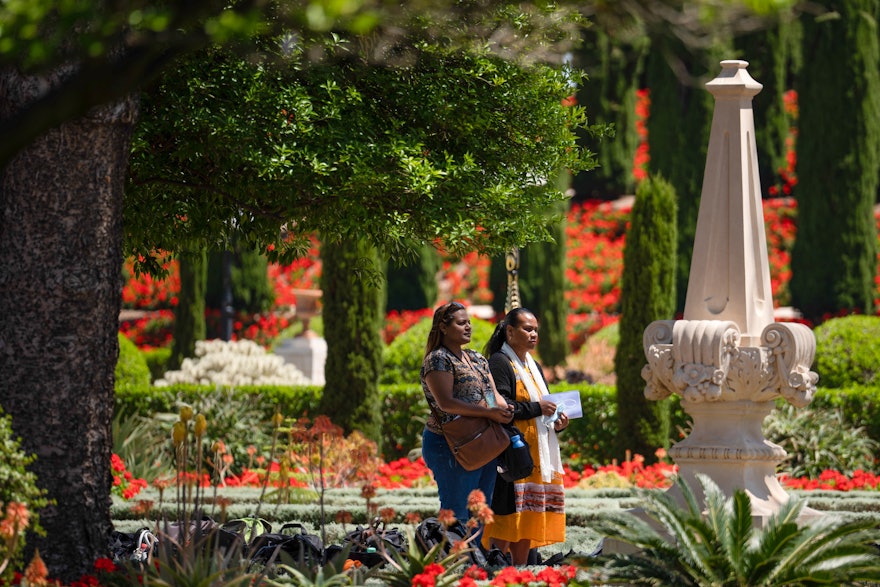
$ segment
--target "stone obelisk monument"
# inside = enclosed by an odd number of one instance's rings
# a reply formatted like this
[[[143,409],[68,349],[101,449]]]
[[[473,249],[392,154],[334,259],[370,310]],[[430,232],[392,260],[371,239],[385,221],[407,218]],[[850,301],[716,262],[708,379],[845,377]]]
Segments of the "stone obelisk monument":
[[[708,475],[728,496],[736,489],[744,489],[751,499],[754,520],[759,526],[789,498],[775,476],[776,467],[786,456],[785,450],[763,438],[762,423],[780,396],[795,406],[807,406],[816,390],[817,374],[809,370],[815,354],[815,339],[809,327],[795,323],[775,323],[757,161],[752,99],[763,87],[748,74],[746,61],[721,61],[722,72],[705,86],[716,97],[683,320],[654,322],[644,331],[646,398],[657,401],[678,393],[684,410],[693,418],[691,434],[668,451],[680,473],[697,490],[696,473]]]

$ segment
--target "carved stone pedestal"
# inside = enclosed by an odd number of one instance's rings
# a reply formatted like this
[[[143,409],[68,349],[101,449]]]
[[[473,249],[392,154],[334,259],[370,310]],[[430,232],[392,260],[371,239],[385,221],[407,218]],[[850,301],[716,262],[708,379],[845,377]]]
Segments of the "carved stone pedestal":
[[[786,456],[785,450],[763,438],[762,423],[780,397],[798,407],[810,403],[818,377],[811,369],[816,343],[811,329],[799,323],[775,323],[757,162],[752,99],[763,87],[746,72],[746,61],[721,61],[722,72],[705,86],[716,97],[683,320],[654,322],[644,331],[646,398],[659,401],[677,393],[685,410],[694,419],[691,433],[668,452],[695,492],[701,487],[694,478],[697,473],[708,475],[728,496],[740,488],[750,495],[755,525],[761,525],[789,499],[776,477],[776,467]]]

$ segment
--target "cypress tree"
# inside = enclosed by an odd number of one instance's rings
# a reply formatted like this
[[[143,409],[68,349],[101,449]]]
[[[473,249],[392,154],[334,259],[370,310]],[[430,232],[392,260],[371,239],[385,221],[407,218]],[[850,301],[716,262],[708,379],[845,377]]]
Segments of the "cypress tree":
[[[275,293],[268,277],[268,259],[261,253],[236,242],[232,248],[231,286],[232,290],[233,306],[236,310],[253,314],[270,311],[274,303]],[[222,308],[223,292],[222,273],[223,251],[213,250],[208,255],[208,278],[206,298],[207,307],[217,309]]]
[[[568,352],[567,324],[568,308],[565,300],[566,236],[566,221],[564,217],[552,224],[551,229],[556,242],[542,242],[530,244],[521,251],[520,262],[520,294],[522,305],[534,311],[540,322],[540,342],[538,348],[538,354],[543,365],[552,366],[564,365]],[[559,213],[564,212],[565,202],[558,203]],[[566,182],[568,174],[564,174]]]
[[[572,184],[577,194],[591,198],[610,199],[633,193],[635,181],[632,171],[635,154],[639,139],[635,125],[635,102],[650,42],[635,23],[625,26],[604,28],[599,26],[589,27],[583,34],[583,44],[575,56],[575,65],[587,72],[588,80],[578,91],[578,102],[589,105],[591,118],[598,124],[613,124],[614,134],[608,137],[585,135],[581,140],[596,153],[598,165],[595,169],[576,175]]]
[[[673,318],[675,307],[676,219],[676,198],[674,188],[662,179],[649,177],[639,184],[625,241],[624,264],[621,287],[621,316],[619,326],[620,337],[615,357],[617,393],[618,432],[616,447],[618,458],[624,458],[626,449],[642,455],[649,461],[653,461],[656,448],[667,446],[669,437],[669,402],[648,401],[644,396],[645,381],[641,378],[641,371],[646,362],[643,346],[643,331],[653,321]]]
[[[358,430],[376,442],[381,442],[382,416],[378,384],[381,369],[382,343],[380,335],[384,297],[380,260],[377,251],[360,240],[353,239],[341,242],[322,242],[321,255],[323,266],[321,276],[324,335],[329,349],[325,366],[325,384],[319,410],[347,432]]]
[[[438,293],[437,274],[441,266],[440,255],[434,247],[425,244],[418,258],[407,263],[400,263],[392,261],[387,262],[386,277],[387,300],[386,304],[387,310],[417,310],[433,307],[437,300]]]
[[[714,103],[714,99],[698,80],[715,77],[720,69],[719,62],[725,58],[720,47],[695,56],[688,52],[675,38],[659,37],[652,40],[652,48],[646,63],[646,78],[651,98],[651,107],[647,125],[650,148],[650,174],[662,177],[672,185],[678,197],[677,235],[678,247],[676,266],[676,311],[683,311],[693,246]],[[694,70],[681,75],[674,71],[670,63],[683,70],[686,64],[691,64]],[[699,63],[711,63],[711,69]]]
[[[205,306],[205,292],[207,276],[207,253],[203,250],[181,253],[178,257],[179,264],[180,286],[174,320],[172,349],[168,364],[168,370],[179,369],[184,358],[195,357],[195,341],[206,339]]]
[[[817,321],[827,314],[842,311],[872,312],[877,262],[877,238],[873,207],[877,193],[880,162],[880,53],[877,30],[878,0],[844,0],[835,2],[819,2],[830,11],[821,17],[805,16],[803,42],[804,67],[800,73],[797,84],[800,114],[797,146],[798,160],[798,232],[792,255],[791,301],[810,320]]]
[[[767,28],[737,37],[734,42],[738,54],[749,63],[749,74],[763,85],[762,91],[753,98],[754,118],[758,129],[755,135],[760,179],[763,188],[776,184],[779,170],[787,168],[788,141],[791,124],[790,115],[785,111],[784,94],[793,87],[795,74],[801,66],[801,25],[789,9],[774,14]]]

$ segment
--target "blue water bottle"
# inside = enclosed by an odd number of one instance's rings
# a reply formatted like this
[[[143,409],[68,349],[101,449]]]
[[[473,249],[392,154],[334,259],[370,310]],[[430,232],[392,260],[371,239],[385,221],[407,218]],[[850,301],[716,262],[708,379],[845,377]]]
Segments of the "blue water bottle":
[[[518,435],[513,435],[510,440],[511,440],[511,444],[513,448],[521,448],[525,446],[520,435],[516,434]]]

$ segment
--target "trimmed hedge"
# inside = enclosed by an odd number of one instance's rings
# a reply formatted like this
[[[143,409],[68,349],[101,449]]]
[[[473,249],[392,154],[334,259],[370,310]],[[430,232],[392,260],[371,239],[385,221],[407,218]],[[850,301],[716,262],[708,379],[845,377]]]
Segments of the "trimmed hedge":
[[[560,435],[561,449],[567,461],[573,466],[610,463],[613,456],[614,439],[617,433],[616,390],[612,385],[559,383],[550,385],[551,393],[575,389],[579,391],[585,417],[572,420],[567,430]],[[380,385],[379,391],[382,396],[384,458],[389,461],[408,455],[409,451],[421,445],[421,436],[428,409],[419,384]],[[820,388],[811,404],[813,408],[840,408],[852,427],[863,427],[871,438],[880,441],[880,386],[855,386],[841,389]],[[176,412],[176,401],[195,403],[198,398],[217,391],[214,386],[179,385],[170,387],[130,387],[116,391],[116,413],[148,415],[159,412]],[[317,416],[322,386],[272,387],[239,387],[232,393],[246,397],[257,396],[264,415],[268,433],[271,419],[277,407],[285,417]],[[677,395],[665,401],[671,402],[671,443],[680,440],[689,426],[689,417],[682,411]]]
[[[551,393],[577,389],[580,393],[585,417],[572,420],[568,428],[560,437],[562,452],[572,465],[606,464],[611,461],[617,426],[615,388],[611,386],[581,383],[577,384],[560,383],[549,386]],[[382,411],[384,416],[382,445],[384,449],[383,456],[388,461],[408,455],[409,451],[420,446],[423,427],[429,411],[419,384],[380,385]],[[161,412],[172,413],[177,411],[176,402],[196,403],[199,398],[218,391],[214,386],[179,385],[167,387],[132,387],[116,390],[116,413],[125,415],[136,414],[147,415]],[[251,399],[255,396],[259,398],[257,404],[263,411],[268,432],[272,416],[277,407],[285,417],[316,417],[323,387],[317,386],[255,386],[233,389],[233,395]],[[673,428],[677,439],[679,429],[688,427],[688,418],[673,397],[672,418]]]
[[[147,362],[144,355],[134,343],[124,335],[119,332],[118,336],[119,346],[119,356],[115,368],[115,385],[116,389],[125,388],[138,388],[151,384],[151,377]]]
[[[830,319],[814,329],[816,340],[816,353],[815,370],[819,376],[819,382],[823,387],[840,388],[856,385],[874,385],[880,383],[880,316],[850,315],[842,317]]]

